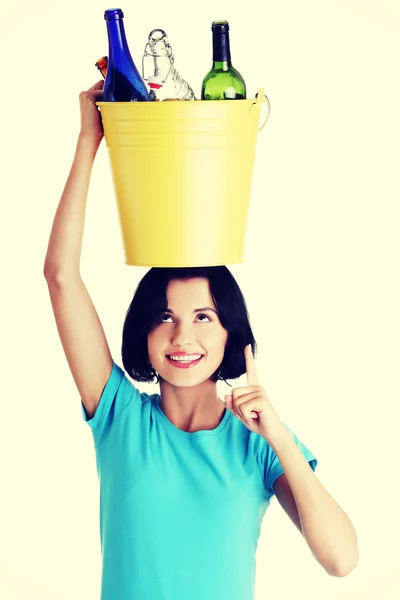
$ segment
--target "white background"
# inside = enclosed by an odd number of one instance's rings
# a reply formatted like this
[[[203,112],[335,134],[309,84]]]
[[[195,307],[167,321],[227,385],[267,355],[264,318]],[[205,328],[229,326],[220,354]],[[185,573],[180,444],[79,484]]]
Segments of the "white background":
[[[259,348],[257,363],[260,379],[278,413],[319,457],[318,477],[351,518],[359,535],[360,565],[346,579],[331,578],[316,562],[302,538],[274,499],[264,519],[257,557],[256,599],[393,600],[399,597],[398,500],[394,487],[399,471],[399,282],[400,2],[359,0],[218,2],[205,0],[199,3],[152,0],[122,4],[129,47],[139,67],[149,31],[159,26],[166,30],[175,54],[177,67],[199,96],[201,81],[211,65],[211,21],[224,18],[230,22],[232,62],[246,79],[249,98],[264,85],[272,107],[270,120],[259,136],[247,233],[245,262],[230,267],[244,293]],[[0,597],[5,600],[98,600],[100,585],[100,559],[98,485],[91,431],[81,417],[80,401],[59,340],[42,271],[52,220],[71,166],[80,124],[78,95],[101,78],[93,63],[108,51],[104,10],[113,6],[93,1],[19,1],[13,11],[2,12],[2,57],[1,128],[2,161],[0,238],[2,265],[1,323],[2,357],[1,428]],[[95,161],[89,193],[81,272],[103,323],[114,358],[120,364],[121,326],[135,287],[147,269],[126,266],[106,145],[104,139]],[[137,383],[139,389],[154,392],[157,387]],[[199,218],[213,219],[198,206]]]

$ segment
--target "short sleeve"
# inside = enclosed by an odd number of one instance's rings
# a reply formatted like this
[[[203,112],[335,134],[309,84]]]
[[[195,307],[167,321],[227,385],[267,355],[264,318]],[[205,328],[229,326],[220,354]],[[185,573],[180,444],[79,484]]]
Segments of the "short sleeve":
[[[89,420],[81,398],[82,415],[84,420],[91,428],[94,440],[95,447],[99,447],[115,423],[135,398],[140,400],[140,392],[127,378],[123,370],[113,361],[112,371],[109,378],[104,388],[94,416]]]
[[[274,494],[273,484],[278,477],[284,473],[284,471],[278,457],[270,445],[262,438],[260,436],[259,453],[259,462],[264,481],[264,485],[271,498]],[[318,463],[318,462],[311,450],[304,445],[289,427],[285,424],[286,427],[291,434],[297,446],[300,450],[305,459],[309,464],[314,472]]]

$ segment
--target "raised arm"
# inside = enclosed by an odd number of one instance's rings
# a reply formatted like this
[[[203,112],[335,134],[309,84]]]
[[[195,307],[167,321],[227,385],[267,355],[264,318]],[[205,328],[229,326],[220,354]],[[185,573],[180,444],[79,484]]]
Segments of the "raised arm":
[[[94,415],[102,392],[111,372],[112,366],[112,358],[103,328],[95,308],[80,275],[80,264],[86,204],[91,173],[95,157],[103,136],[103,130],[100,114],[94,102],[101,100],[103,81],[99,81],[87,91],[80,94],[81,126],[73,163],[54,218],[44,265],[44,275],[47,282],[56,323],[63,348],[73,377],[89,418]]]

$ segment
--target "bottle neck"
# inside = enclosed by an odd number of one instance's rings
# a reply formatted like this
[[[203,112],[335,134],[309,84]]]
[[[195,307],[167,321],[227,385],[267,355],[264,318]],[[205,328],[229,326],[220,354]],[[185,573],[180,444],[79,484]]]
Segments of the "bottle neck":
[[[213,34],[213,58],[214,68],[227,68],[231,66],[231,58],[230,47],[229,32],[222,32],[214,31]]]
[[[107,29],[109,45],[109,60],[114,59],[123,54],[129,53],[129,49],[128,46],[125,32],[123,18],[112,20],[107,20]]]

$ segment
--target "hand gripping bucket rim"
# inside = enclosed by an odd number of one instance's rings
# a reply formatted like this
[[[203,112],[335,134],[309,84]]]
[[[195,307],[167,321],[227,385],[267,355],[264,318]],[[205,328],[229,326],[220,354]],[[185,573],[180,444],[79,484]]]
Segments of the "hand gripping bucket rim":
[[[242,100],[147,102],[96,102],[100,108],[111,167],[125,253],[125,264],[150,267],[208,266],[239,263],[243,261],[244,246],[257,136],[269,118],[271,104],[261,87],[255,98]],[[260,128],[259,124],[262,108],[266,110]]]

